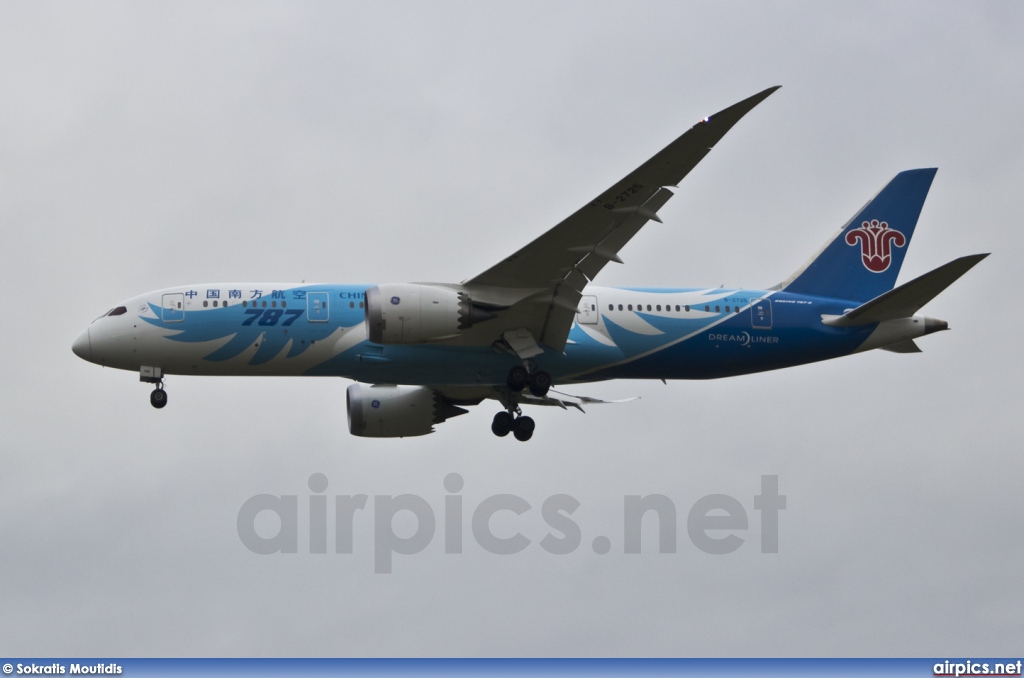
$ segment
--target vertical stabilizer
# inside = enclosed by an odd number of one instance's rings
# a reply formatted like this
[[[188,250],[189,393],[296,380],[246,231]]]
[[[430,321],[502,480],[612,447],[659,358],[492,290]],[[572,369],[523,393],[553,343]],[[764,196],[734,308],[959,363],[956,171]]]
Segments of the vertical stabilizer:
[[[867,203],[819,253],[779,287],[793,293],[866,301],[893,289],[930,186],[937,170],[929,168],[901,172]]]

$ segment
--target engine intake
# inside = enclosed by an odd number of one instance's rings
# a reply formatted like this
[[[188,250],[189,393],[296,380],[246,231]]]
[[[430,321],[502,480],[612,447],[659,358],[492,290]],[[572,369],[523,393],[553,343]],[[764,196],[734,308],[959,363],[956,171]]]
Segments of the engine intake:
[[[369,288],[366,292],[366,302],[365,311],[369,341],[380,344],[407,344],[439,342],[456,337],[462,331],[478,323],[497,317],[490,309],[472,302],[466,293],[432,285],[408,284],[386,284]]]
[[[425,386],[371,385],[356,383],[347,388],[347,408],[349,431],[354,436],[382,438],[419,436],[434,432],[433,425],[441,423],[449,418],[464,414],[467,410],[449,403],[436,391]]]

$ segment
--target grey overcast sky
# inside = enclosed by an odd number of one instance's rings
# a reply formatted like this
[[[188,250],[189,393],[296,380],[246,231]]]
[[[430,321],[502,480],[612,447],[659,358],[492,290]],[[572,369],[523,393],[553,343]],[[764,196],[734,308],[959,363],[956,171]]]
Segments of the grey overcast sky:
[[[1024,161],[1024,4],[1009,2],[811,2],[223,3],[5,2],[0,5],[0,277],[5,300],[0,349],[0,655],[31,655],[548,655],[997,655],[1019,651],[1024,624],[1024,526],[1021,317],[1011,291],[1021,280]],[[155,412],[136,376],[87,364],[70,353],[71,342],[89,322],[124,298],[160,287],[220,280],[376,282],[458,281],[480,272],[570,214],[703,117],[776,83],[784,87],[745,118],[683,183],[676,196],[597,282],[613,285],[769,286],[785,278],[900,169],[939,166],[901,281],[971,252],[994,254],[924,310],[953,328],[920,341],[922,355],[873,353],[779,372],[710,382],[615,382],[575,388],[581,394],[638,401],[580,412],[540,411],[536,438],[526,445],[491,436],[487,404],[419,439],[374,441],[347,435],[342,379],[169,378],[170,406]],[[437,533],[422,553],[395,556],[392,574],[374,574],[374,494],[422,496],[437,516]],[[299,553],[258,555],[245,548],[235,528],[241,505],[256,494],[299,496]],[[328,477],[327,496],[369,494],[367,510],[356,514],[353,554],[309,554],[307,480],[315,472]],[[738,551],[713,557],[693,546],[685,526],[690,506],[709,493],[736,497],[750,520]],[[665,494],[677,508],[677,552],[658,553],[655,522],[644,523],[642,554],[623,553],[623,497]],[[532,510],[495,517],[497,534],[521,533],[532,541],[519,555],[491,555],[472,539],[469,516],[484,498],[503,492],[525,498]],[[574,496],[583,543],[568,556],[546,553],[540,505],[555,493]],[[777,475],[788,506],[780,515],[778,555],[762,554],[760,514],[753,508],[763,475]],[[444,477],[463,476],[464,553],[444,554]],[[399,519],[395,534],[411,535],[416,521]],[[612,542],[605,556],[590,546],[599,535]]]

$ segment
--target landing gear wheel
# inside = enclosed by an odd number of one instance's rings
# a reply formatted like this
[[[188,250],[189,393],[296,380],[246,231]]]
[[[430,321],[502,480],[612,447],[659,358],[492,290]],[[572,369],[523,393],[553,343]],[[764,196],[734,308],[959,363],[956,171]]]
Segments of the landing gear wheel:
[[[520,365],[517,365],[509,370],[507,378],[507,385],[510,390],[514,392],[521,392],[527,384],[530,376],[526,368]]]
[[[504,411],[500,411],[494,416],[491,427],[492,432],[499,437],[507,436],[511,431],[514,425],[514,420],[511,414]]]
[[[513,428],[513,433],[516,439],[524,442],[529,440],[532,436],[536,427],[534,420],[528,416],[521,416],[515,420]]]
[[[151,392],[150,400],[151,404],[154,408],[160,409],[166,406],[167,402],[167,395],[163,388],[158,388]]]
[[[532,395],[539,397],[545,397],[552,384],[552,380],[549,374],[543,371],[539,371],[530,375],[529,382],[529,389]]]

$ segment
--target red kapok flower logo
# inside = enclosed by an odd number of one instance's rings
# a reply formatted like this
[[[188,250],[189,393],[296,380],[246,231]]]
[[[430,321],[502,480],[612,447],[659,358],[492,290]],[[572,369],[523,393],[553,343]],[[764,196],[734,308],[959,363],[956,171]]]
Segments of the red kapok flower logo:
[[[881,273],[888,269],[891,262],[891,247],[904,247],[906,243],[906,238],[903,233],[890,228],[886,222],[874,219],[870,221],[864,221],[860,227],[847,232],[845,239],[847,244],[853,246],[860,242],[862,263],[870,272]]]

